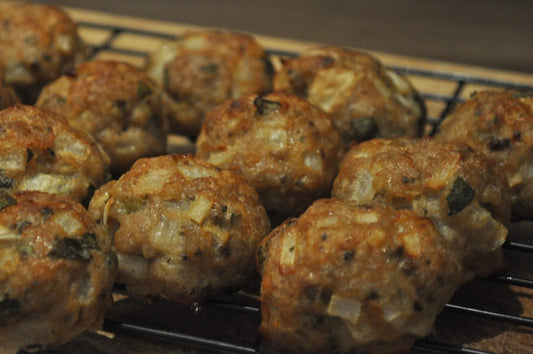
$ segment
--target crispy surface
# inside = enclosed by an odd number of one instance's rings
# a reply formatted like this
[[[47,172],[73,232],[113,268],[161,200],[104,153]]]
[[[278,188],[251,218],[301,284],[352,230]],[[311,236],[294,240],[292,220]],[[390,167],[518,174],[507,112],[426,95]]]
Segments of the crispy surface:
[[[512,202],[512,217],[514,221],[533,219],[533,92],[510,91],[485,91],[479,92],[465,102],[458,105],[450,116],[446,118],[435,136],[436,140],[452,143],[466,143],[474,149],[483,153],[498,165],[499,169],[505,174],[511,189],[510,193]]]
[[[114,240],[114,246],[119,256],[119,281],[125,283],[129,291],[135,294],[159,296],[182,302],[197,302],[229,288],[242,287],[255,273],[254,261],[255,251],[259,242],[270,230],[268,218],[255,190],[239,176],[229,171],[224,171],[190,155],[166,155],[158,157],[140,159],[118,180],[110,182],[97,191],[90,204],[89,210],[93,218],[108,229]]]
[[[386,68],[375,58],[366,53],[340,47],[322,46],[310,49],[293,58],[283,60],[282,68],[276,72],[274,79],[274,89],[286,91],[300,95],[329,114],[337,128],[346,142],[367,140],[374,137],[417,136],[422,135],[425,122],[425,104],[409,81],[402,75]]]
[[[169,119],[171,130],[176,133],[194,136],[198,134],[205,114],[228,99],[252,93],[263,94],[270,91],[273,71],[269,58],[263,49],[251,35],[224,31],[207,30],[186,32],[175,40],[166,42],[156,51],[149,56],[146,63],[146,70],[152,78],[164,86],[171,99],[169,103],[171,118]]]
[[[65,343],[85,330],[98,328],[102,323],[105,312],[112,304],[111,293],[117,267],[116,255],[111,251],[111,242],[106,232],[92,220],[82,206],[68,198],[40,192],[21,192],[10,195],[0,191],[0,352],[5,353],[14,353],[29,346],[35,350],[50,344]]]
[[[473,151],[465,145],[455,145],[440,143],[428,138],[398,138],[394,139],[375,139],[353,146],[344,157],[331,194],[336,197],[367,205],[389,205],[399,209],[411,209],[420,215],[430,217],[443,235],[452,245],[453,251],[465,262],[466,279],[473,275],[470,271],[479,274],[489,273],[501,267],[500,247],[506,239],[508,225],[510,221],[510,206],[509,191],[504,178],[488,161],[482,154]],[[484,254],[492,254],[493,260],[485,265],[478,258]]]
[[[263,278],[261,288],[261,332],[265,341],[275,349],[290,353],[369,352],[386,352],[408,350],[416,338],[423,337],[430,332],[437,315],[459,285],[461,269],[460,263],[429,219],[421,217],[408,210],[395,211],[383,206],[363,207],[333,198],[315,201],[299,218],[290,219],[275,229],[262,241],[258,255]]]
[[[222,168],[228,169],[239,173],[256,188],[267,210],[282,214],[300,213],[314,200],[320,197],[328,196],[344,151],[344,146],[340,136],[324,113],[296,95],[275,92],[265,96],[249,95],[225,102],[207,115],[196,143],[196,155]]]
[[[90,135],[69,125],[65,117],[36,107],[21,105],[16,105],[0,111],[0,190],[12,191],[33,190],[59,194],[81,201],[91,197],[93,191],[109,179],[109,158],[98,146]]]
[[[97,139],[111,158],[111,171],[116,174],[126,171],[137,158],[159,155],[166,151],[166,142],[168,130],[165,110],[162,104],[162,89],[141,70],[129,64],[115,61],[97,60],[80,64],[73,73],[65,75],[45,87],[38,99],[36,105],[67,116],[70,123],[86,130]]]
[[[16,2],[0,8],[0,21],[3,25],[1,30],[0,43],[0,71],[4,72],[6,83],[15,87],[25,103],[32,104],[35,100],[41,88],[47,83],[56,79],[67,69],[86,57],[86,49],[78,35],[76,23],[60,8],[48,5],[25,2]]]

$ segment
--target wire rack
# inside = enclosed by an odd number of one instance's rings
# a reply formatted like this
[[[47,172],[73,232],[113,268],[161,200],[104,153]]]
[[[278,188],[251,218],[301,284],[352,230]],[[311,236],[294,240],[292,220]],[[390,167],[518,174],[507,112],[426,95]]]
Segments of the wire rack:
[[[437,319],[435,334],[415,343],[412,352],[484,353],[499,352],[515,352],[513,344],[520,344],[520,348],[533,348],[533,224],[521,223],[512,226],[509,239],[503,247],[511,265],[506,273],[486,279],[477,279],[463,286]],[[117,348],[128,348],[123,352],[144,351],[172,353],[178,345],[185,352],[203,352],[266,353],[271,351],[262,347],[258,330],[260,319],[260,310],[257,298],[258,284],[244,292],[227,296],[209,302],[201,307],[181,305],[154,299],[151,303],[128,298],[118,301],[107,317],[104,326],[105,331],[113,333],[115,337],[104,344],[107,349],[93,344],[88,351],[118,352]],[[409,67],[391,66],[395,70],[404,74],[417,86],[428,107],[428,132],[433,131],[455,105],[468,97],[474,91],[493,88],[510,88],[522,90],[533,90],[533,84],[524,84],[469,75],[461,73],[427,70]],[[79,21],[80,33],[91,47],[95,58],[124,60],[136,64],[142,64],[147,53],[156,48],[162,41],[173,38],[175,34],[127,27]],[[271,48],[266,48],[274,55],[290,56],[295,54]],[[86,344],[97,340],[84,338]],[[62,351],[71,351],[75,343]]]

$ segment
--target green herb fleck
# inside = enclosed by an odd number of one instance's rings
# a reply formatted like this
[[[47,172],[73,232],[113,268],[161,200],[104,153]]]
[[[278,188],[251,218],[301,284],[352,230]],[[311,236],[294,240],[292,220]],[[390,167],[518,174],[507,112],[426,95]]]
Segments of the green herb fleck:
[[[93,234],[85,234],[78,238],[68,238],[70,237],[61,238],[56,236],[54,242],[52,251],[49,252],[48,256],[52,258],[58,259],[60,258],[82,262],[88,262],[92,257],[90,250],[99,249],[99,247]]]
[[[142,99],[152,94],[152,90],[146,83],[142,81],[138,81],[137,90],[137,96]]]
[[[16,200],[8,194],[2,191],[0,191],[0,211],[1,211],[6,208],[13,205],[16,205]]]
[[[201,71],[207,74],[216,74],[219,68],[219,66],[215,63],[210,63],[200,66],[200,71]]]
[[[137,212],[143,209],[146,203],[146,200],[142,198],[125,198],[125,199],[121,201],[121,203],[124,207],[125,208],[127,213],[132,213]]]
[[[355,132],[355,138],[360,141],[365,140],[369,140],[378,136],[379,130],[377,125],[373,117],[362,117],[364,118],[355,119],[351,120],[351,125]]]
[[[13,179],[9,177],[5,176],[5,172],[2,170],[0,170],[0,188],[11,188],[13,184]]]
[[[253,103],[257,110],[261,115],[263,115],[276,111],[281,107],[281,103],[279,102],[263,99],[263,98],[259,96],[254,99]]]
[[[449,208],[448,215],[453,215],[459,212],[465,208],[473,199],[475,195],[474,189],[461,177],[457,177],[457,178],[454,182],[452,189],[446,199],[448,203]]]

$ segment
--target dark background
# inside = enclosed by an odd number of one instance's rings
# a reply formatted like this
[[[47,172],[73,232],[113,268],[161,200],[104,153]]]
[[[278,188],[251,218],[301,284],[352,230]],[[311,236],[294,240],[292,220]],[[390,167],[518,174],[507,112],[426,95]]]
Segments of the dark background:
[[[396,1],[374,0],[292,0],[280,1],[236,0],[100,0],[96,1],[80,0],[59,0],[38,2],[103,11],[133,16],[251,32],[259,34],[298,39],[371,50],[495,68],[533,73],[533,0],[491,0],[479,1],[457,0],[406,0]]]

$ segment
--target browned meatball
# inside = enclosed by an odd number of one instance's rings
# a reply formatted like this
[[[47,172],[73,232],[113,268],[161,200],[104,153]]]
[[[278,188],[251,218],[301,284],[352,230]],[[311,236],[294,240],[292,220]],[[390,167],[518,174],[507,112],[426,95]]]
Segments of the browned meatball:
[[[426,119],[425,104],[409,81],[402,75],[384,67],[377,59],[365,53],[345,48],[324,46],[310,49],[293,58],[283,60],[283,66],[276,74],[274,80],[274,89],[292,92],[304,97],[330,115],[335,125],[346,142],[366,140],[376,137],[421,136]]]
[[[0,353],[14,353],[22,349],[33,350],[64,343],[86,330],[97,329],[102,323],[105,312],[111,305],[112,286],[116,275],[117,265],[116,255],[112,252],[110,239],[106,232],[92,220],[85,209],[75,201],[56,195],[40,192],[20,192],[9,195],[0,190]]]
[[[97,191],[89,206],[89,210],[95,220],[107,228],[113,238],[119,261],[119,281],[125,284],[131,293],[141,295],[152,295],[188,303],[201,301],[223,290],[245,286],[255,273],[254,260],[255,252],[260,241],[270,230],[269,220],[255,190],[239,176],[229,171],[222,170],[190,155],[166,155],[158,157],[140,159],[118,180],[110,182]]]
[[[360,204],[389,205],[399,209],[410,209],[423,216],[430,217],[458,255],[465,263],[466,279],[472,276],[470,271],[481,275],[495,271],[502,266],[501,249],[508,232],[506,227],[510,221],[510,199],[505,179],[487,160],[482,154],[473,151],[465,145],[453,145],[436,142],[427,137],[422,139],[408,138],[384,139],[375,139],[353,146],[344,157],[332,192],[333,196]],[[485,265],[479,256],[488,254],[493,259]]]
[[[172,132],[193,136],[198,134],[205,114],[228,99],[235,98],[251,93],[263,94],[270,91],[273,72],[272,66],[267,55],[264,50],[251,35],[224,31],[207,30],[187,32],[175,40],[166,42],[156,51],[149,56],[146,63],[146,69],[150,76],[163,85],[171,97],[169,105],[170,109],[170,126]]]
[[[259,249],[259,262],[262,269],[261,300],[261,332],[267,345],[286,353],[383,352],[407,351],[416,339],[428,335],[438,314],[460,284],[461,265],[431,221],[408,210],[395,211],[387,207],[362,207],[333,198],[315,201],[299,218],[290,219],[272,231],[263,241]]]
[[[76,23],[71,19],[67,13],[58,7],[21,1],[0,7],[0,21],[2,25],[0,39],[0,71],[4,72],[6,83],[15,87],[24,103],[31,104],[35,101],[42,87],[46,84],[56,79],[66,70],[72,67],[74,63],[82,61],[87,55],[87,49],[78,35]]]
[[[0,111],[0,190],[10,191],[33,190],[59,194],[69,197],[81,202],[90,199],[94,190],[109,179],[109,158],[98,146],[92,137],[84,131],[78,130],[70,126],[65,117],[43,109],[19,104]]]
[[[332,183],[338,170],[338,165],[344,152],[344,146],[342,140],[330,121],[322,111],[295,95],[275,92],[265,96],[249,95],[222,104],[207,115],[196,143],[196,155],[216,165],[239,173],[256,188],[267,210],[282,214],[301,212],[317,198],[329,195]]]
[[[498,165],[500,170],[506,175],[509,184],[512,204],[512,218],[516,221],[528,219],[533,219],[533,92],[521,92],[510,90],[506,91],[484,91],[476,94],[468,100],[456,107],[452,114],[446,118],[435,136],[436,140],[452,143],[466,143],[474,149],[483,153]]]
[[[165,109],[162,104],[162,89],[141,70],[129,64],[115,61],[98,60],[80,64],[75,72],[64,76],[45,87],[38,99],[36,105],[66,115],[72,125],[83,128],[94,136],[111,158],[111,171],[115,174],[119,174],[127,170],[137,158],[165,154],[168,128]]]

